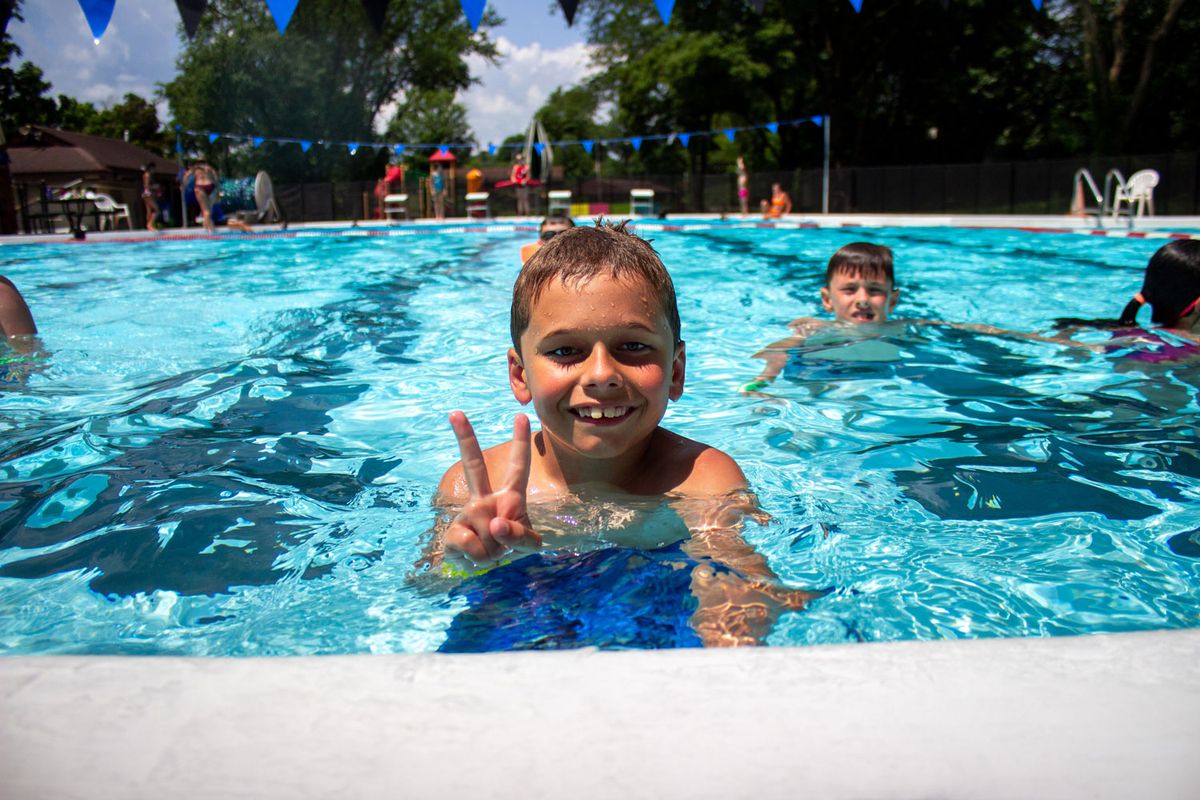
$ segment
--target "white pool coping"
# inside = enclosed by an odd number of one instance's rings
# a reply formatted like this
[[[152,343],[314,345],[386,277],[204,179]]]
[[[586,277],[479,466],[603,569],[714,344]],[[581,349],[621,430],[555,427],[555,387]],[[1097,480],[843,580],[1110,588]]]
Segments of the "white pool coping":
[[[1078,637],[719,650],[269,658],[94,657],[0,657],[0,793],[6,800],[96,798],[524,798],[1195,798],[1200,780],[1200,629]]]

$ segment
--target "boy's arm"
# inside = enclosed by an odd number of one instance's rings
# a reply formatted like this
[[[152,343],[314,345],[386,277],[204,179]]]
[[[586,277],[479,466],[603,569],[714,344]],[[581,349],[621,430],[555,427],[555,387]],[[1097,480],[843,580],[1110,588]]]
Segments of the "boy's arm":
[[[740,391],[747,394],[760,391],[765,388],[782,372],[788,361],[788,351],[804,345],[808,336],[815,330],[829,324],[823,320],[810,317],[803,317],[792,321],[789,325],[794,335],[774,343],[754,354],[753,357],[762,359],[767,362],[759,376],[753,381],[744,385]]]
[[[710,449],[696,463],[704,477],[700,485],[689,481],[688,492],[708,490],[707,496],[693,496],[676,501],[675,508],[691,532],[691,537],[683,546],[684,551],[699,562],[692,570],[691,590],[698,603],[691,623],[706,646],[729,646],[759,644],[768,635],[779,615],[785,611],[803,609],[815,593],[781,587],[767,560],[742,538],[741,532],[746,516],[765,522],[769,517],[760,509],[737,463],[724,453]]]

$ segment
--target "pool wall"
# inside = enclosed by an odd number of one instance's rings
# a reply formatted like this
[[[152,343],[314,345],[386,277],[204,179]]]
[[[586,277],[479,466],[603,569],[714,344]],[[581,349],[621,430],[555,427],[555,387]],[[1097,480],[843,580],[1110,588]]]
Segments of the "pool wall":
[[[8,800],[31,798],[469,798],[786,798],[939,797],[968,798],[1192,798],[1200,775],[1200,630],[1054,638],[899,643],[801,648],[609,652],[581,651],[450,656],[445,655],[248,658],[19,657],[0,659],[0,792]]]

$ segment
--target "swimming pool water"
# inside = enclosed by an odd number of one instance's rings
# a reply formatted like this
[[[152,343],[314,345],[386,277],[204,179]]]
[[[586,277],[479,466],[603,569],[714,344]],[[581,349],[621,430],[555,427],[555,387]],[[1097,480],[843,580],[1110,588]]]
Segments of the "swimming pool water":
[[[0,401],[0,653],[157,653],[227,655],[433,651],[473,600],[412,577],[434,515],[429,502],[437,481],[458,456],[445,414],[465,409],[485,446],[506,439],[516,410],[505,375],[508,302],[526,232],[502,231],[395,237],[350,236],[2,247],[0,270],[20,286],[36,315],[46,356],[33,369],[9,367]],[[870,341],[808,344],[762,397],[736,391],[760,371],[754,352],[787,334],[788,320],[820,313],[817,297],[828,255],[845,242],[867,239],[894,247],[901,295],[897,316],[1045,331],[1054,316],[1114,316],[1139,284],[1144,263],[1161,242],[1019,232],[925,228],[773,230],[714,225],[702,229],[647,232],[676,280],[689,355],[686,396],[668,412],[667,427],[725,450],[739,461],[773,520],[744,533],[789,586],[830,591],[803,611],[782,616],[769,644],[1046,635],[1196,626],[1200,619],[1200,448],[1196,440],[1198,364],[1155,365],[1105,353],[964,331],[945,325],[901,325]],[[667,593],[618,552],[587,557],[570,580],[607,580],[628,597]],[[606,645],[644,641],[619,632]]]

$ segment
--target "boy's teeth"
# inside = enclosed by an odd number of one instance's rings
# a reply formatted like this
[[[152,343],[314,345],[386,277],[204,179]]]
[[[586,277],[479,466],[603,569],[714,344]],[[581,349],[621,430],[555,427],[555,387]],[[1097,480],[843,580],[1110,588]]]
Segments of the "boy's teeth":
[[[580,416],[594,419],[609,418],[615,418],[623,416],[628,410],[622,407],[612,407],[606,408],[593,407],[580,409],[577,412]]]

